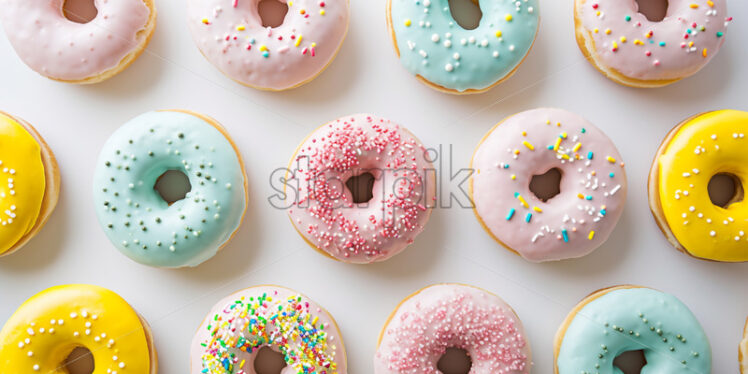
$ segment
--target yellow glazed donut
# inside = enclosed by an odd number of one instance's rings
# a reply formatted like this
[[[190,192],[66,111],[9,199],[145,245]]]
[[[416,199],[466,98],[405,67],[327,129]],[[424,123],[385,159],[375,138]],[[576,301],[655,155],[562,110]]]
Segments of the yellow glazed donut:
[[[95,368],[92,374],[155,374],[157,370],[157,360],[150,329],[145,321],[119,296],[110,290],[90,285],[64,285],[50,288],[37,294],[25,302],[11,317],[0,332],[0,373],[44,373],[64,374],[69,373],[63,362],[74,349],[81,347],[87,348],[93,356]]]
[[[0,257],[11,254],[19,249],[25,244],[43,227],[56,205],[59,192],[60,177],[55,158],[52,152],[41,137],[31,125],[0,111]]]
[[[725,262],[743,262],[748,260],[748,207],[743,199],[743,186],[748,185],[748,136],[748,113],[734,110],[721,110],[697,115],[676,126],[663,141],[653,163],[649,177],[649,202],[655,219],[668,240],[679,250],[697,258]],[[708,192],[708,185],[714,175],[732,176],[736,185],[736,194],[725,207],[713,205]]]

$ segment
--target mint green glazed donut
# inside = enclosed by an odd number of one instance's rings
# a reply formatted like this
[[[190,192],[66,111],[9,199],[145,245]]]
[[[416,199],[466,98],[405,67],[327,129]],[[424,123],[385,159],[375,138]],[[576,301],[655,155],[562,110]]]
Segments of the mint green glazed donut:
[[[711,374],[711,350],[707,337],[698,321],[688,308],[674,296],[653,289],[634,286],[621,286],[599,291],[585,299],[566,319],[556,337],[556,374],[622,374],[621,370],[613,365],[614,358],[625,352],[642,350],[647,363],[641,370],[641,374],[669,374],[673,373],[696,374]]]
[[[475,30],[466,30],[457,23],[452,16],[448,0],[388,0],[388,24],[402,64],[409,71],[439,90],[456,93],[475,93],[484,91],[506,79],[516,70],[532,47],[539,27],[538,0],[480,0],[479,4],[483,17]]]
[[[208,118],[194,113],[177,111],[154,111],[136,117],[117,130],[104,145],[97,163],[94,180],[94,201],[99,221],[108,237],[116,248],[135,261],[146,265],[171,268],[198,265],[215,255],[239,227],[245,211],[247,202],[244,168],[238,152],[220,125]],[[154,188],[159,177],[169,170],[181,171],[188,177],[192,188],[185,198],[169,205]]]

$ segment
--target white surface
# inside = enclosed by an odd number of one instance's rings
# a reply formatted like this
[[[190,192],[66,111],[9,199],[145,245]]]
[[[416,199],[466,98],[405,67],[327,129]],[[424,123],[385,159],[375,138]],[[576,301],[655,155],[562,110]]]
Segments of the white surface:
[[[579,299],[599,288],[622,283],[648,285],[671,293],[686,303],[700,320],[712,343],[715,373],[737,373],[737,347],[748,310],[748,264],[722,264],[693,260],[670,247],[658,230],[647,206],[646,181],[650,163],[663,135],[676,124],[694,113],[723,108],[748,110],[746,96],[748,48],[747,2],[730,0],[730,13],[736,17],[721,53],[699,75],[663,89],[641,90],[621,87],[604,78],[585,62],[573,39],[572,0],[543,0],[541,32],[532,53],[513,78],[482,96],[456,97],[439,93],[419,83],[399,66],[385,26],[384,1],[352,1],[352,27],[340,54],[327,71],[310,84],[286,93],[260,92],[238,85],[223,76],[201,56],[188,34],[183,0],[159,0],[159,26],[146,54],[120,76],[97,86],[81,87],[53,82],[37,75],[20,62],[5,38],[0,36],[0,108],[28,120],[40,130],[58,157],[63,179],[60,203],[46,228],[21,252],[0,260],[0,321],[5,321],[23,300],[52,285],[80,282],[105,286],[121,294],[152,324],[162,373],[188,373],[189,340],[212,304],[229,293],[252,285],[274,283],[297,289],[326,307],[338,321],[346,340],[351,373],[371,373],[377,335],[387,316],[401,299],[417,289],[436,282],[461,282],[480,286],[499,294],[516,309],[526,326],[534,353],[535,373],[552,372],[552,343],[556,328]],[[555,106],[578,112],[607,132],[617,144],[627,164],[630,192],[626,211],[608,243],[583,259],[547,264],[531,264],[499,247],[481,228],[470,209],[436,209],[426,229],[411,248],[387,262],[368,266],[349,265],[330,261],[309,248],[294,231],[284,211],[273,210],[266,198],[273,193],[268,181],[272,169],[285,166],[298,143],[318,125],[349,113],[370,112],[390,118],[410,128],[427,146],[452,148],[454,169],[467,167],[475,145],[491,126],[512,113],[540,106]],[[160,108],[186,108],[214,116],[228,128],[246,159],[252,199],[243,225],[234,241],[215,258],[195,269],[163,270],[138,265],[116,251],[107,240],[95,219],[91,193],[92,175],[100,147],[118,126],[142,112]],[[456,188],[445,183],[443,197]],[[450,173],[445,162],[440,171]]]

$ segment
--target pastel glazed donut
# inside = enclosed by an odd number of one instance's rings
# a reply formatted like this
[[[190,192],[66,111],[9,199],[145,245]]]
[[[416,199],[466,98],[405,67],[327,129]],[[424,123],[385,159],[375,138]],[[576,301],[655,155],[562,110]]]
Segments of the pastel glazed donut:
[[[655,157],[649,176],[649,204],[656,221],[668,240],[675,248],[696,258],[726,262],[748,262],[748,203],[742,201],[744,193],[743,187],[748,185],[748,155],[745,150],[748,145],[748,112],[723,110],[699,114],[677,125],[663,141]],[[709,196],[708,185],[714,175],[725,174],[734,178],[737,189],[736,194],[726,207],[714,205]]]
[[[256,286],[236,292],[219,301],[212,309],[200,326],[191,343],[191,374],[214,374],[255,373],[255,360],[260,349],[267,347],[282,354],[286,363],[280,374],[312,373],[323,374],[347,374],[346,353],[342,336],[334,319],[328,312],[307,297],[287,288],[275,286]]]
[[[65,285],[50,288],[37,294],[22,304],[6,323],[0,333],[0,373],[45,373],[64,374],[69,372],[63,363],[73,350],[80,347],[88,349],[96,364],[92,374],[124,374],[128,373],[157,374],[157,357],[150,328],[147,323],[127,302],[114,292],[100,287],[88,285]]]
[[[624,165],[614,144],[603,132],[581,117],[565,110],[542,108],[519,113],[500,122],[482,139],[472,158],[471,167],[474,171],[469,187],[477,218],[489,234],[506,248],[533,262],[559,260],[584,256],[604,243],[615,227],[622,213],[626,199],[627,187]],[[529,189],[533,176],[543,174],[555,168],[562,174],[558,194],[544,202]]]
[[[748,320],[747,318],[744,332],[743,339],[740,344],[739,349],[739,361],[741,373],[742,374],[748,373]]]
[[[367,114],[357,114],[338,119],[322,126],[309,135],[297,149],[292,158],[285,186],[286,191],[296,195],[289,213],[293,225],[307,242],[321,253],[337,260],[352,263],[368,263],[387,260],[405,249],[423,229],[430,216],[435,197],[435,172],[425,148],[420,141],[405,128],[388,120]],[[356,203],[351,191],[345,186],[349,179],[367,173],[373,176],[372,198],[368,202]]]
[[[733,19],[727,16],[726,0],[669,0],[666,17],[660,21],[651,21],[639,11],[639,6],[636,0],[575,0],[576,39],[581,50],[594,67],[610,79],[620,84],[635,87],[658,87],[667,85],[697,73],[716,55],[723,43],[728,23]]]
[[[173,110],[149,112],[135,118],[118,129],[104,145],[97,165],[94,180],[94,200],[99,221],[112,244],[125,255],[142,264],[160,267],[196,266],[212,257],[230,240],[241,224],[247,204],[247,185],[243,162],[239,152],[223,127],[211,118],[193,112]],[[184,199],[168,204],[154,188],[159,178],[169,170],[182,171],[189,179],[191,190]]]
[[[437,364],[448,348],[464,349],[472,360],[471,374],[507,373],[529,373],[531,368],[531,351],[522,323],[510,306],[497,296],[475,287],[455,284],[441,284],[427,287],[406,298],[389,317],[380,335],[374,365],[374,374],[402,374],[441,373],[437,368]]]
[[[40,231],[51,215],[57,203],[60,185],[60,174],[54,154],[39,134],[29,123],[0,111],[0,257],[16,252]]]
[[[345,38],[349,22],[349,0],[279,0],[289,6],[283,24],[277,27],[264,27],[258,11],[259,0],[188,0],[189,24],[195,43],[206,58],[228,77],[240,83],[254,88],[277,91],[294,88],[313,80],[333,61]]]
[[[452,17],[448,0],[387,0],[387,15],[388,27],[398,56],[403,66],[421,81],[431,87],[447,93],[467,94],[484,92],[507,79],[516,71],[531,49],[538,31],[539,23],[538,0],[508,1],[473,1],[480,6],[483,17],[475,30],[465,30]]]
[[[48,78],[69,83],[87,84],[98,83],[114,76],[127,68],[143,52],[155,30],[156,22],[156,12],[154,0],[93,0],[98,13],[94,19],[84,24],[74,22],[66,18],[63,12],[64,0],[1,0],[0,5],[3,10],[0,14],[7,36],[19,56],[31,69]]]
[[[646,362],[643,371],[650,373],[668,374],[673,373],[711,373],[711,350],[707,337],[698,321],[688,308],[674,296],[653,289],[637,286],[623,285],[597,291],[580,302],[569,314],[557,332],[554,344],[555,374],[597,373],[604,374],[622,373],[613,363],[614,359],[622,353],[630,351],[643,351]]]

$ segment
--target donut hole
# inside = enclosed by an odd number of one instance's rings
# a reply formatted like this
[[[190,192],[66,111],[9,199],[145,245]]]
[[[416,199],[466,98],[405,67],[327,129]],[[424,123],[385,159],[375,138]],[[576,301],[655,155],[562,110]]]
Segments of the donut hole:
[[[275,28],[282,25],[288,12],[288,5],[277,0],[261,0],[258,4],[258,13],[262,21],[263,27]]]
[[[65,372],[72,374],[89,374],[93,373],[95,366],[93,355],[90,350],[84,347],[75,347],[65,359],[61,365]]]
[[[253,365],[254,369],[257,374],[280,374],[283,369],[286,365],[284,355],[266,346],[259,349]]]
[[[669,4],[669,0],[635,0],[638,5],[638,12],[645,16],[648,20],[654,22],[658,22],[662,21],[666,17]]]
[[[531,179],[529,187],[530,191],[539,199],[544,202],[546,202],[560,193],[560,186],[562,175],[561,169],[556,168],[552,168],[545,173],[540,175],[534,175]]]
[[[354,204],[368,203],[373,197],[373,188],[375,177],[369,172],[350,177],[345,183],[352,196]]]
[[[712,204],[727,209],[731,204],[739,202],[743,200],[744,191],[741,181],[737,176],[729,173],[718,173],[711,178],[708,184],[708,194]]]
[[[85,24],[90,22],[95,19],[98,13],[94,0],[64,0],[62,9],[64,17],[69,20],[76,23]]]
[[[621,370],[625,374],[640,374],[643,368],[647,362],[643,350],[636,350],[634,351],[628,351],[621,354],[614,359],[613,365]]]
[[[462,29],[471,30],[476,29],[479,25],[482,18],[482,13],[477,0],[449,0],[449,6],[452,17]]]
[[[448,347],[437,363],[437,369],[444,374],[468,374],[472,366],[472,361],[469,354],[466,350],[454,347]]]
[[[165,201],[171,206],[172,204],[185,198],[187,194],[191,191],[192,187],[188,177],[185,173],[179,170],[168,170],[159,177],[154,185],[154,189],[161,197]]]

